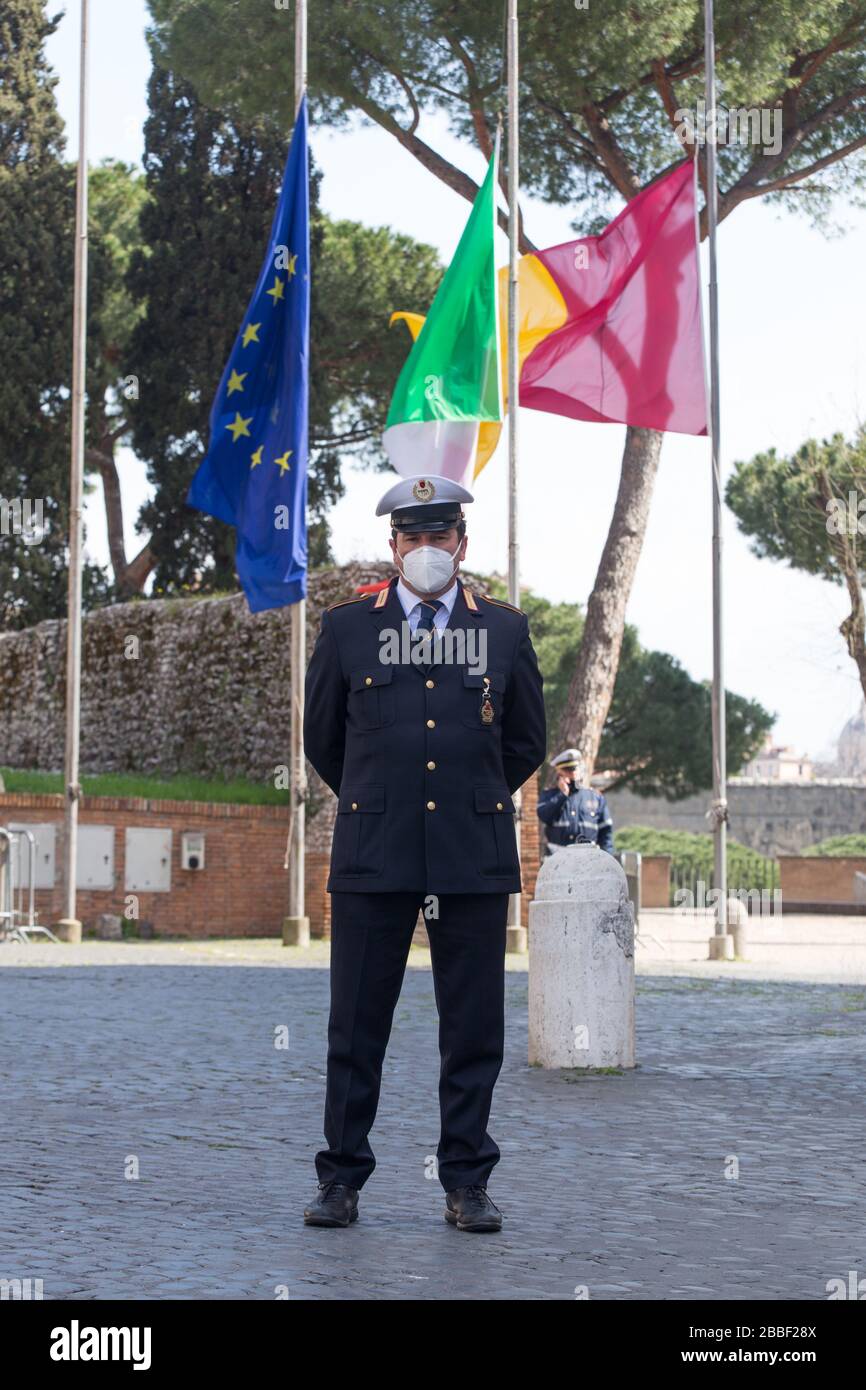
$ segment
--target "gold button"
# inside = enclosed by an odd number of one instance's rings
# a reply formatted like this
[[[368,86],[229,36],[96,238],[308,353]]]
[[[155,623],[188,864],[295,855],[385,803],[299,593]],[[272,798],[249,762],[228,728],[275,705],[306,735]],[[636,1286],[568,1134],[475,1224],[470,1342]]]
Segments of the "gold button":
[[[497,802],[496,807],[499,811],[503,810],[503,803],[499,802]]]
[[[426,680],[426,688],[430,689],[434,688],[435,682],[431,679]]]
[[[427,810],[431,811],[435,810],[435,801],[428,801],[427,806]]]
[[[355,812],[358,808],[358,804],[357,802],[353,802],[351,808]]]
[[[372,685],[372,677],[368,676],[365,679],[365,684],[368,686]]]
[[[427,762],[427,769],[433,771],[436,767],[436,762],[431,760]]]
[[[426,722],[428,728],[432,729],[435,728],[435,721],[432,719],[428,719]]]

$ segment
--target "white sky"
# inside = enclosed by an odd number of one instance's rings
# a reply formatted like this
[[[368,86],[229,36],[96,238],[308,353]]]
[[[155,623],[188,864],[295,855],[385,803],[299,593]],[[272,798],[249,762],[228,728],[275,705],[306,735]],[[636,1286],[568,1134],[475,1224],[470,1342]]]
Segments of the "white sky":
[[[863,304],[866,216],[840,205],[835,213],[846,234],[829,241],[802,219],[757,202],[741,206],[719,230],[722,473],[761,450],[793,451],[807,437],[851,432],[866,413],[866,327]],[[837,629],[847,610],[842,590],[751,555],[727,510],[724,523],[725,684],[732,691],[759,700],[778,716],[775,738],[815,757],[828,748],[862,699],[855,669]],[[617,488],[624,426],[581,424],[523,409],[521,416],[520,496],[522,581],[552,600],[585,602],[593,583]],[[665,439],[649,527],[627,614],[646,646],[673,653],[696,680],[711,676],[710,470],[708,441],[672,434]],[[397,230],[436,246],[444,262],[451,259],[469,208],[378,128],[361,126],[348,133],[311,132],[315,158],[323,171],[322,202],[327,213]],[[148,15],[144,0],[92,0],[90,159],[112,156],[141,163],[149,60],[143,34]],[[347,495],[330,516],[337,560],[384,554],[387,534],[373,513],[388,476],[351,469],[346,475]],[[506,460],[503,446],[477,481],[470,523],[469,564],[480,571],[506,569]],[[68,130],[70,158],[76,153],[80,0],[68,0],[65,17],[48,47],[49,60],[59,76],[58,102]],[[579,209],[525,204],[527,233],[538,246],[552,245],[576,235],[569,225]],[[129,550],[138,545],[132,523],[148,490],[142,466],[127,452],[121,462]],[[481,157],[450,138],[442,123],[425,126],[424,136],[477,179],[484,173]],[[89,551],[103,563],[108,559],[101,494],[97,493],[86,512]],[[505,238],[500,236],[501,264],[508,258]],[[260,267],[250,265],[251,287]]]

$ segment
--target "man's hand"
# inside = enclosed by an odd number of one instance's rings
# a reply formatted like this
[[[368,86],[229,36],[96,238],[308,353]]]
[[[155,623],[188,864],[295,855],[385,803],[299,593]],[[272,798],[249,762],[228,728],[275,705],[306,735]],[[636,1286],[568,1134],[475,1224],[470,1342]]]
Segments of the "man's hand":
[[[557,785],[560,791],[563,795],[568,796],[570,792],[571,784],[571,779],[569,775],[565,773],[560,773],[557,778]]]

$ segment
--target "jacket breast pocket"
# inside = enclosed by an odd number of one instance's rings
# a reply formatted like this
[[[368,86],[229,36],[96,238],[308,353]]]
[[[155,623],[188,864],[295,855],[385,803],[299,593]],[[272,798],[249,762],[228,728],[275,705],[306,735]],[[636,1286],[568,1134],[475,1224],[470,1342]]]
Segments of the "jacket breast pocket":
[[[505,673],[489,671],[482,675],[464,670],[463,677],[462,708],[462,723],[468,727],[488,733],[501,726],[503,704],[506,686]]]
[[[393,684],[393,666],[380,664],[377,660],[375,665],[350,672],[348,707],[349,721],[355,729],[362,732],[380,729],[394,723],[396,716],[395,691]]]
[[[505,787],[477,787],[474,791],[474,806],[479,826],[478,846],[480,871],[483,875],[498,876],[509,876],[519,872],[519,864],[514,817],[514,805]]]
[[[345,789],[341,788],[335,822],[331,863],[333,875],[355,877],[380,875],[384,872],[385,818],[385,787],[378,784],[365,784]]]

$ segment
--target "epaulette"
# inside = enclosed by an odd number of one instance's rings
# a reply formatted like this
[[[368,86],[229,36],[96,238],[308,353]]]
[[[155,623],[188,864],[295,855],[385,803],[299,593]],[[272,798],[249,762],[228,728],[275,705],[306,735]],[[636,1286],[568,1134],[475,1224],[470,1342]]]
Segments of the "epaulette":
[[[359,595],[351,598],[336,602],[328,607],[325,611],[329,612],[339,607],[354,603],[360,602],[369,597],[369,595]]]
[[[522,615],[524,611],[502,600],[496,599],[483,594],[478,596],[489,603],[509,609],[509,610]]]

